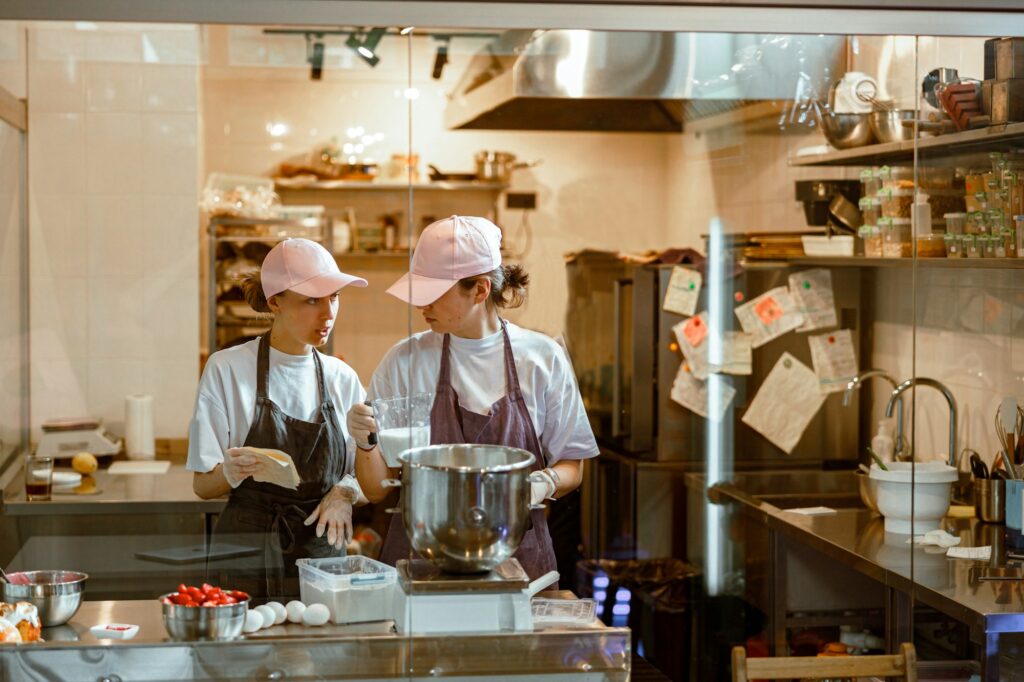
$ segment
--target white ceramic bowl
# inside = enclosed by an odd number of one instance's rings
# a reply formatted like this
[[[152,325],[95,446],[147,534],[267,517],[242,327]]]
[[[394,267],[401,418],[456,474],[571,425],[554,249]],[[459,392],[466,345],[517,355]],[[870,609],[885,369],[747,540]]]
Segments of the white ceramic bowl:
[[[912,534],[919,535],[939,528],[941,520],[949,509],[952,484],[957,480],[957,470],[941,462],[920,462],[912,469],[911,463],[895,462],[887,464],[889,471],[884,471],[873,465],[870,472],[870,478],[877,482],[877,502],[879,512],[884,516],[885,532],[907,535]],[[912,477],[913,481],[913,516],[911,501]]]

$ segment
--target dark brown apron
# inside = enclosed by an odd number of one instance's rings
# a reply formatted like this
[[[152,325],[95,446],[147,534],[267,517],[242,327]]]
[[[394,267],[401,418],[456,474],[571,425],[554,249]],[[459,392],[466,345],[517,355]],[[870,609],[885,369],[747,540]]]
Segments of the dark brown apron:
[[[458,396],[451,383],[450,335],[444,336],[439,376],[431,416],[431,444],[482,444],[501,445],[524,449],[536,455],[531,471],[542,470],[546,465],[541,444],[537,436],[522,393],[506,324],[502,318],[501,323],[504,342],[504,362],[507,394],[491,406],[490,415],[481,415],[467,410],[460,405]],[[543,510],[531,510],[532,528],[527,531],[515,555],[530,578],[535,579],[556,568],[554,550]],[[401,514],[394,514],[382,551],[382,561],[394,566],[398,559],[409,558],[412,550]]]
[[[245,446],[278,449],[291,455],[302,481],[296,491],[247,478],[230,493],[227,504],[215,525],[208,573],[221,587],[246,591],[257,601],[299,599],[296,559],[308,557],[318,558],[339,555],[324,537],[315,537],[316,523],[306,527],[303,523],[346,470],[346,444],[335,409],[328,395],[319,352],[313,351],[320,402],[318,422],[308,422],[286,415],[268,396],[270,332],[259,340],[257,364],[257,393],[253,422],[244,442]],[[248,548],[249,558],[215,560],[217,554],[230,555],[235,548],[242,554]]]

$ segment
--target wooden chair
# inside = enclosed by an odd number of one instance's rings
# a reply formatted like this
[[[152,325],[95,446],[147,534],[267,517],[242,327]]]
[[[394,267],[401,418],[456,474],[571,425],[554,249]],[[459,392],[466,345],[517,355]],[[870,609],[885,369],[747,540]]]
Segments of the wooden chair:
[[[741,645],[732,649],[733,682],[747,682],[751,680],[788,680],[875,677],[883,678],[894,677],[913,682],[917,681],[916,651],[912,643],[903,643],[900,648],[900,654],[891,655],[822,657],[785,657],[747,658],[745,650]]]

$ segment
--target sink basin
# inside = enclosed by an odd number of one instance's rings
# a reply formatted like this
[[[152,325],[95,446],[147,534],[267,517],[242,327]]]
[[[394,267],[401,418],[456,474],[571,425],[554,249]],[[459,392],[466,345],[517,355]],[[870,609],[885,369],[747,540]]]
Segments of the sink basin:
[[[836,509],[859,509],[866,508],[860,497],[858,481],[854,471],[785,470],[785,471],[745,472],[734,475],[733,485],[759,500],[781,509],[824,506]]]

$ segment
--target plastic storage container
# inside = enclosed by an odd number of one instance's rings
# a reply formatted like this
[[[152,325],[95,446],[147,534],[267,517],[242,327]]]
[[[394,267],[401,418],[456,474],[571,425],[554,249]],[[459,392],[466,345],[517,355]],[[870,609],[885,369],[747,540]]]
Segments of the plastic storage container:
[[[967,215],[965,212],[952,212],[943,214],[946,224],[946,232],[950,234],[964,234]]]
[[[875,197],[862,197],[859,201],[859,206],[863,219],[863,224],[868,225],[876,225],[879,217],[881,217],[881,202],[879,198]]]
[[[882,256],[888,258],[910,257],[910,238],[911,222],[910,218],[891,218],[883,217],[879,221],[882,237]]]
[[[376,621],[393,619],[396,599],[397,581],[397,572],[395,568],[363,556],[347,556],[315,559],[297,559],[299,574],[301,600],[306,604],[319,603],[328,607],[333,623],[352,623]]]
[[[962,191],[954,189],[939,189],[935,188],[922,191],[928,196],[928,202],[932,208],[932,214],[938,216],[948,213],[961,212],[965,210],[965,199]]]
[[[920,258],[942,258],[946,257],[946,249],[943,235],[937,234],[926,234],[916,236],[916,242],[917,256]]]
[[[884,217],[895,218],[910,218],[911,214],[911,207],[914,201],[915,191],[911,188],[884,188],[880,191],[878,196],[881,202],[882,213]]]
[[[878,258],[882,257],[882,237],[881,230],[875,225],[864,225],[859,229],[858,234],[863,241],[864,252],[864,256],[870,258]]]
[[[878,175],[876,169],[865,169],[860,172],[861,192],[861,196],[869,198],[875,196],[881,187],[881,179]]]
[[[881,182],[883,189],[913,189],[914,185],[914,172],[912,167],[894,167],[884,166],[879,169],[877,174]]]
[[[963,257],[962,236],[960,235],[947,233],[943,238],[947,258],[959,258]]]

